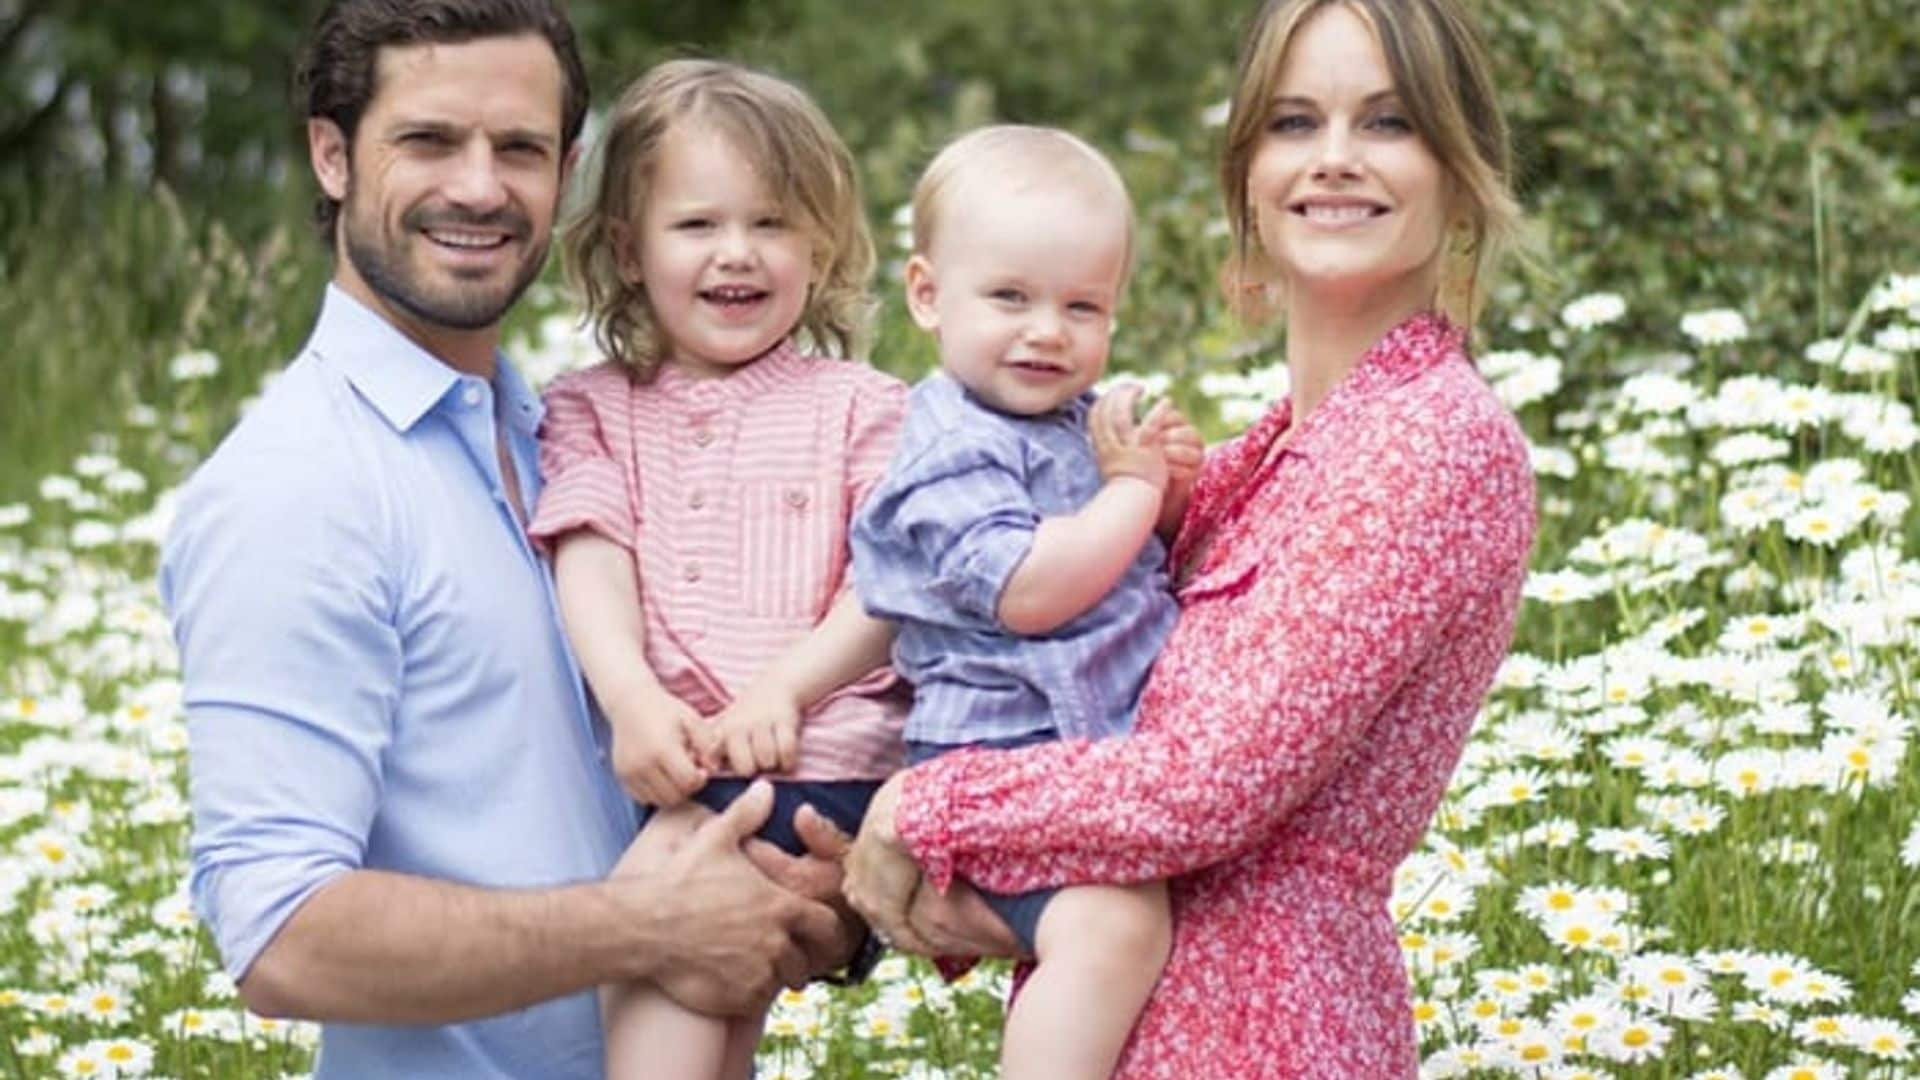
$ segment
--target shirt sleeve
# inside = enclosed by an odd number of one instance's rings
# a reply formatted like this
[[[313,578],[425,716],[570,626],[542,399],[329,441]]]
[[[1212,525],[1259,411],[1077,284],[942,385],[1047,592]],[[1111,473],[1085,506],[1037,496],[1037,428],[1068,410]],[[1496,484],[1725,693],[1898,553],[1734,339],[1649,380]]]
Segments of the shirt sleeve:
[[[889,569],[918,564],[924,579],[900,584],[878,576],[870,589],[863,583],[862,598],[876,615],[895,619],[925,615],[908,607],[891,611],[892,600],[910,604],[918,592],[979,625],[999,628],[998,602],[1006,583],[1031,547],[1041,517],[1025,484],[1020,450],[999,440],[966,438],[954,432],[905,465],[903,475],[888,483],[886,496],[870,508],[864,520],[880,524]]]
[[[369,499],[309,465],[297,473],[268,469],[257,457],[253,474],[227,473],[189,487],[164,553],[161,582],[180,653],[188,724],[193,818],[190,885],[197,911],[212,930],[228,971],[239,980],[293,912],[326,881],[360,866],[383,787],[382,757],[392,739],[402,679],[402,647],[393,620],[395,582]]]
[[[636,542],[635,502],[625,473],[604,430],[603,406],[612,399],[606,371],[592,369],[557,380],[544,394],[545,414],[538,432],[540,468],[544,482],[528,532],[533,541],[544,546],[566,532],[585,527],[632,551]]]
[[[1134,735],[1095,742],[1066,741],[1014,751],[962,751],[911,770],[897,817],[900,834],[935,884],[943,888],[956,872],[988,890],[1015,891],[1065,883],[1162,879],[1212,865],[1261,843],[1324,784],[1413,669],[1444,643],[1450,625],[1474,596],[1498,593],[1510,624],[1532,532],[1532,487],[1518,433],[1489,427],[1464,436],[1493,441],[1495,451],[1458,456],[1404,437],[1359,455],[1344,476],[1324,477],[1327,497],[1302,508],[1302,518],[1249,527],[1300,533],[1285,559],[1259,562],[1218,637],[1175,637],[1145,696]],[[1176,649],[1204,653],[1203,661],[1181,665],[1183,686],[1161,681]]]
[[[896,379],[876,374],[855,393],[846,437],[847,473],[849,487],[847,505],[852,512],[857,512],[872,494],[886,474],[903,426],[908,388]]]

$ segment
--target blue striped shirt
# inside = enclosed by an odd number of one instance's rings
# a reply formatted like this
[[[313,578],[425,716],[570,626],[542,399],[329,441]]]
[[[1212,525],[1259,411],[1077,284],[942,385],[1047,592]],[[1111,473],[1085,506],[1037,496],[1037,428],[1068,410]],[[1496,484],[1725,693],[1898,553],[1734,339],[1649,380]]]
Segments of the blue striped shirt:
[[[1116,587],[1093,608],[1044,636],[1022,637],[1008,630],[996,616],[1001,592],[1029,550],[1041,519],[1077,512],[1101,489],[1102,479],[1085,429],[1090,393],[1051,414],[1029,417],[1002,414],[985,406],[944,373],[935,373],[912,390],[906,423],[888,474],[864,505],[852,532],[853,573],[863,604],[870,614],[899,623],[893,663],[917,689],[905,736],[911,742],[959,745],[1053,729],[1064,737],[1098,738],[1128,731],[1138,693],[1176,618],[1161,542],[1150,538]]]

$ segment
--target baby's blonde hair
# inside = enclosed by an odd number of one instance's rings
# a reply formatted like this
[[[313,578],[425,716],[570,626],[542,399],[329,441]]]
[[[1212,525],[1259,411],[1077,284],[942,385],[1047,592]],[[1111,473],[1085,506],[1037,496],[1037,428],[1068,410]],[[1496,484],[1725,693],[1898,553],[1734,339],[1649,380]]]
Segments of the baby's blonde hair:
[[[1125,213],[1126,235],[1125,268],[1131,269],[1134,240],[1134,214],[1124,181],[1107,157],[1084,140],[1062,129],[1025,125],[995,125],[972,130],[946,145],[924,169],[911,198],[913,252],[931,259],[943,217],[950,212],[953,201],[964,196],[968,188],[985,179],[1001,186],[1037,184],[1086,185],[1113,197]]]
[[[580,214],[567,227],[563,243],[569,279],[582,296],[597,344],[609,358],[627,367],[640,382],[651,381],[666,358],[667,347],[642,281],[629,281],[620,268],[619,231],[634,232],[644,212],[662,147],[673,125],[682,121],[716,127],[746,159],[812,241],[812,284],[797,327],[812,346],[850,357],[862,346],[872,307],[869,288],[875,257],[852,156],[821,110],[796,86],[776,77],[722,61],[685,59],[659,64],[626,89],[609,114],[592,189]]]

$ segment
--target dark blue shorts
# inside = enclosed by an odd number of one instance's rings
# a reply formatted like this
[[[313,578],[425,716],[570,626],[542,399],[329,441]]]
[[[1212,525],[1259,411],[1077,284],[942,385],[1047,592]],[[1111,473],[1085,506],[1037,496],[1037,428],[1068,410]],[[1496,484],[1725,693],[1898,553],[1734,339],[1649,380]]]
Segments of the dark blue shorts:
[[[1060,887],[1048,887],[1020,893],[1007,894],[979,890],[987,905],[999,915],[1020,941],[1028,955],[1037,955],[1036,942],[1038,923],[1046,907],[1059,891]],[[907,742],[908,763],[913,765],[955,750],[971,748],[1011,749],[1058,740],[1058,733],[1052,729],[1007,738],[983,740],[967,744],[941,744],[912,741]]]
[[[793,826],[794,817],[801,805],[810,804],[850,837],[857,833],[869,803],[880,785],[879,781],[789,781],[773,780],[775,803],[767,822],[756,834],[790,854],[799,855],[807,853]],[[692,796],[693,800],[716,811],[723,810],[750,787],[751,779],[719,778],[711,781]]]

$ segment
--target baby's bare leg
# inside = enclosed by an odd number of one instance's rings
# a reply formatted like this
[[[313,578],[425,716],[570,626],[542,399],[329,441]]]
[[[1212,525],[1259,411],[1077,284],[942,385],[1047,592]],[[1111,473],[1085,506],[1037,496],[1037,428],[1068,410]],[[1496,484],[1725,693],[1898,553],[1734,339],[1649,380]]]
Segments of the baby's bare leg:
[[[1003,1080],[1105,1080],[1110,1076],[1134,1023],[1148,999],[1164,965],[1171,943],[1170,911],[1163,882],[1127,886],[1080,886],[1063,889],[1047,906],[1036,929],[1037,966],[1016,999],[1008,1017],[1002,1055]]]

